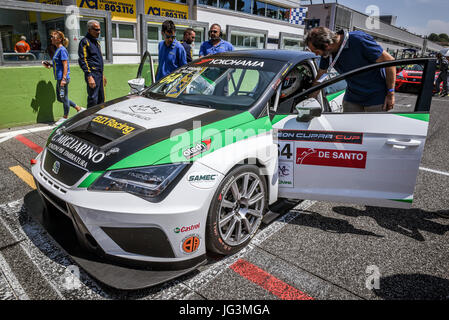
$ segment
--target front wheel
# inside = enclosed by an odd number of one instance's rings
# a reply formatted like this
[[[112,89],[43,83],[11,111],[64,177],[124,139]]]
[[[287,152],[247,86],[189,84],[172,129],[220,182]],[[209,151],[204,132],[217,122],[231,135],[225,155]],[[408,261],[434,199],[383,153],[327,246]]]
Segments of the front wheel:
[[[208,214],[206,230],[206,245],[208,250],[221,254],[227,255],[235,253],[247,245],[258,230],[267,206],[267,192],[266,181],[260,174],[260,169],[254,165],[241,165],[232,170],[223,180],[220,184],[216,192]]]

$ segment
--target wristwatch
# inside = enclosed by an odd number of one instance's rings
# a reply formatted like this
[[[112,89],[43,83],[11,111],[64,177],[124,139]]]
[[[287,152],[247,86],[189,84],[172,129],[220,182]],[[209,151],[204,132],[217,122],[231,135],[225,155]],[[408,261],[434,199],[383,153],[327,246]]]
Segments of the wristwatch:
[[[388,90],[389,93],[394,93],[395,91],[395,89],[393,88],[389,89]]]

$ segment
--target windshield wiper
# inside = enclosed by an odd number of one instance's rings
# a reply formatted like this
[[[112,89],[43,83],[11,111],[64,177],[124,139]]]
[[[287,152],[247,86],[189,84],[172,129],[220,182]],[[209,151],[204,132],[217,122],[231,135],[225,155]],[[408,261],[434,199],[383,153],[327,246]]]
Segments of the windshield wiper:
[[[211,109],[215,109],[214,108],[211,104],[206,104],[194,103],[187,101],[183,100],[179,100],[176,102],[192,106],[199,107],[207,107]]]
[[[145,97],[150,98],[152,98],[158,100],[163,100],[168,98],[164,95],[156,93],[149,91],[145,93]]]

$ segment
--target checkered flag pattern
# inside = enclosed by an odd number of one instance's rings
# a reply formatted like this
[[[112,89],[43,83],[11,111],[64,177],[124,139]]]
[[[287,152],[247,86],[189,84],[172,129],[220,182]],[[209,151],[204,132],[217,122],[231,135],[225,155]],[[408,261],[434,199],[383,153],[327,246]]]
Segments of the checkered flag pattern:
[[[306,13],[307,15],[308,8],[306,7],[299,7],[297,8],[291,8],[290,11],[290,17],[289,22],[293,24],[305,25]]]

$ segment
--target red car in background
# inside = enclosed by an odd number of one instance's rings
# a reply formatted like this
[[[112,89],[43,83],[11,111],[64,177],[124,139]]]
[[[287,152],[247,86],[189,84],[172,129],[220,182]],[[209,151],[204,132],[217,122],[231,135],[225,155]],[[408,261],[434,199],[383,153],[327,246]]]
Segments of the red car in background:
[[[418,92],[422,83],[423,67],[422,65],[406,65],[403,69],[399,69],[396,75],[396,80],[395,91],[402,92]],[[436,71],[435,75],[434,84],[440,72],[440,71]],[[442,86],[440,85],[440,91]]]

